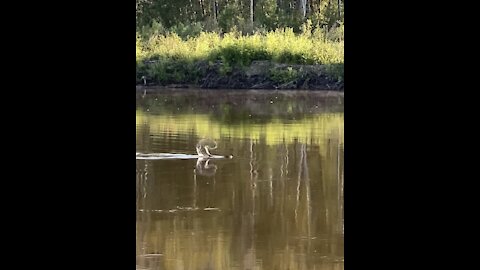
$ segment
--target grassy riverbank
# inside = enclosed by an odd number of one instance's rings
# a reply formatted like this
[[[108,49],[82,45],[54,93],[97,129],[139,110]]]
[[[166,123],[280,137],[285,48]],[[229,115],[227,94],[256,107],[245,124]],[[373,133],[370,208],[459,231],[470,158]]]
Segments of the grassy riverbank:
[[[343,83],[344,44],[343,39],[343,28],[335,29],[336,33],[327,33],[320,28],[314,29],[305,24],[301,33],[295,34],[292,28],[284,28],[266,32],[244,35],[234,31],[222,35],[212,32],[203,32],[193,37],[181,37],[175,33],[169,33],[145,36],[137,34],[136,50],[137,64],[137,84],[143,84],[145,79],[148,84],[194,84],[208,88],[215,88],[229,86],[233,88],[307,88],[316,84]],[[252,63],[263,63],[254,67]]]

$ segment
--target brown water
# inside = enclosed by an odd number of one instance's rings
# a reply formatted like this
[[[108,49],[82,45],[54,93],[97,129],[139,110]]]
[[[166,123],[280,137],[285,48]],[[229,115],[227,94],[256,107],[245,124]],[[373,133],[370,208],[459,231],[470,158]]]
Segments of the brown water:
[[[320,92],[230,91],[165,90],[161,92],[137,96],[137,152],[195,154],[195,144],[202,138],[213,138],[219,146],[211,153],[221,155],[232,154],[234,159],[218,159],[207,161],[193,159],[137,160],[137,269],[249,269],[253,270],[344,269],[343,231],[343,97]]]

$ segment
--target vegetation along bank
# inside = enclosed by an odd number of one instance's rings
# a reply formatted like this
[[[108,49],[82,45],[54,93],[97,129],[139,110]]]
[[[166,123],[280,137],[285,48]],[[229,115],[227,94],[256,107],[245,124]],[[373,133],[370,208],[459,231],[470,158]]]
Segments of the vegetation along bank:
[[[312,27],[312,21],[308,20],[296,31],[291,27],[278,28],[270,30],[257,30],[245,34],[233,28],[228,33],[201,31],[192,35],[186,34],[179,35],[176,31],[155,30],[155,22],[149,30],[137,31],[136,54],[137,60],[136,75],[137,85],[156,85],[184,87],[190,85],[201,88],[264,89],[306,89],[343,90],[344,62],[343,23],[329,29],[320,27]]]

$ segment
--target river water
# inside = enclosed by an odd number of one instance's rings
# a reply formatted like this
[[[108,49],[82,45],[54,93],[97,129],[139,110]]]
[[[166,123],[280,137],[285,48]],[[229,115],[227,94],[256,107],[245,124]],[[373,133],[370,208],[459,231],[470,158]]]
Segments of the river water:
[[[137,246],[137,269],[235,269],[280,270],[344,269],[343,196],[344,117],[343,108],[343,96],[333,92],[214,90],[163,90],[137,94],[136,129],[137,152],[196,155],[195,146],[200,139],[208,138],[217,142],[217,148],[210,152],[217,155],[234,155],[231,159],[214,159],[208,160],[192,158],[181,159],[137,160]]]

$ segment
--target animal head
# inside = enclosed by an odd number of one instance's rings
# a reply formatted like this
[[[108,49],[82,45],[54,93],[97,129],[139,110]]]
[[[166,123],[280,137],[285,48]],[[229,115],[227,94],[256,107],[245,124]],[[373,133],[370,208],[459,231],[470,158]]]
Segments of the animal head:
[[[207,138],[206,139],[202,139],[197,143],[197,147],[201,147],[211,149],[215,149],[217,148],[217,144],[214,140]]]

